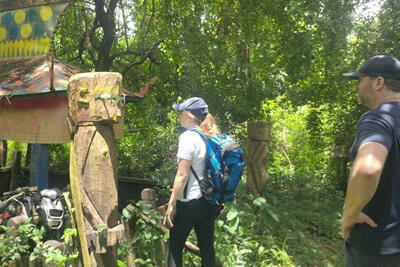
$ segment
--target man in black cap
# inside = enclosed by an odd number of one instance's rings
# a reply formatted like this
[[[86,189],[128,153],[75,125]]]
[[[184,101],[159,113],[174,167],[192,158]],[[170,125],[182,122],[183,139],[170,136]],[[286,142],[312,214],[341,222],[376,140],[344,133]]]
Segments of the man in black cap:
[[[347,256],[346,261],[346,267],[392,266],[400,266],[400,62],[392,56],[373,56],[357,72],[345,73],[343,75],[350,78],[357,79],[355,86],[357,88],[360,102],[371,110],[362,115],[358,122],[356,138],[350,151],[353,162],[348,183],[347,193],[343,213],[341,227],[343,237],[346,241]]]

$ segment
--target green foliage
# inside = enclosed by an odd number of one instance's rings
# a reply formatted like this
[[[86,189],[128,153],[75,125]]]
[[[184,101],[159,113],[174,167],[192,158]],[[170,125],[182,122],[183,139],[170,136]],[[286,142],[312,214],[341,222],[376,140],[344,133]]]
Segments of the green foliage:
[[[275,225],[271,232],[273,238],[281,241],[295,266],[341,266],[344,258],[343,242],[340,236],[340,219],[341,209],[343,201],[340,197],[340,192],[327,188],[322,187],[318,188],[307,183],[309,177],[305,176],[294,177],[295,182],[272,176],[271,181],[266,192],[265,191],[267,201],[273,204],[278,213],[280,219],[280,223]]]
[[[34,224],[30,224],[30,220],[26,220],[26,221],[23,225],[19,226],[19,229],[17,230],[11,227],[0,226],[5,232],[0,240],[0,263],[2,267],[8,266],[8,261],[20,259],[23,255],[29,255],[31,248],[31,241],[38,242],[41,238],[45,229],[37,229]]]
[[[25,143],[16,142],[12,141],[7,141],[7,156],[6,163],[7,161],[6,167],[11,167],[14,152],[19,151],[21,152],[21,165],[23,166],[25,162],[25,157],[27,148],[27,144]]]
[[[117,142],[119,175],[157,180],[163,188],[170,188],[175,173],[178,126],[178,118],[170,105],[194,95],[205,99],[222,130],[232,135],[243,144],[246,152],[248,145],[245,122],[251,120],[272,121],[272,140],[267,165],[271,180],[262,197],[254,199],[246,194],[244,187],[239,190],[237,202],[227,208],[216,223],[217,257],[231,266],[259,265],[272,266],[341,266],[342,248],[338,233],[339,225],[338,220],[349,167],[348,152],[354,137],[357,119],[366,109],[357,104],[357,95],[350,82],[342,78],[342,73],[356,69],[368,58],[376,54],[391,54],[399,56],[399,0],[383,0],[382,10],[377,16],[357,18],[354,13],[354,5],[365,1],[326,0],[266,1],[257,2],[249,0],[208,1],[171,1],[163,2],[128,0],[119,0],[115,10],[109,6],[113,1],[98,1],[74,2],[64,14],[55,41],[57,56],[86,70],[105,69],[122,73],[124,89],[138,93],[149,78],[159,77],[141,103],[127,104],[125,111],[125,137]],[[156,253],[151,245],[158,234],[152,227],[143,227],[146,223],[135,213],[138,235],[132,244],[125,244],[125,250],[132,246],[139,251],[138,263],[145,265],[156,264],[148,259]],[[51,145],[50,166],[68,169],[68,145]],[[115,18],[114,36],[109,39],[97,13],[102,9],[110,11],[108,18]],[[19,144],[10,143],[8,164],[13,151],[21,148]],[[187,260],[199,265],[199,258],[186,254]],[[103,43],[111,39],[112,44],[107,51],[102,51]],[[104,61],[99,60],[102,53],[107,54]]]
[[[295,106],[285,95],[275,100],[271,100],[265,101],[263,109],[272,123],[272,137],[270,157],[269,156],[268,172],[273,175],[291,180],[294,175],[304,175],[311,178],[305,183],[316,185],[314,186],[331,185],[341,188],[347,179],[349,158],[348,153],[354,137],[356,124],[356,118],[353,114],[360,114],[360,108],[356,105],[351,105],[336,103],[328,103],[317,106],[314,102],[300,106]]]
[[[118,267],[128,267],[123,261],[119,260],[118,261]]]
[[[49,168],[55,169],[68,170],[69,166],[70,148],[70,143],[67,143],[63,144],[49,144]]]
[[[48,245],[44,244],[38,244],[38,245],[34,250],[30,257],[31,261],[35,259],[44,257],[45,259],[45,263],[47,264],[52,262],[55,263],[60,266],[65,266],[68,262],[70,265],[68,266],[74,266],[72,263],[77,261],[79,254],[78,250],[73,253],[69,254],[63,254],[60,250]]]
[[[135,209],[131,212],[126,209],[122,210],[122,218],[125,220],[129,220],[133,221],[133,229],[131,229],[133,233],[130,244],[124,243],[118,247],[118,254],[125,256],[131,251],[134,250],[136,258],[135,261],[140,266],[157,266],[157,262],[162,262],[164,258],[161,248],[161,241],[166,241],[169,235],[168,233],[163,235],[160,234],[159,224],[163,218],[158,212],[157,210],[153,210],[150,205],[146,205],[139,201],[135,204]]]
[[[355,63],[346,59],[348,43],[347,36],[351,33],[354,22],[352,15],[354,3],[347,1],[326,0],[318,1],[266,1],[258,4],[251,0],[207,1],[200,3],[193,1],[160,3],[151,1],[121,0],[117,6],[110,6],[114,1],[89,1],[72,3],[61,20],[55,43],[57,55],[69,62],[76,64],[87,70],[100,69],[107,65],[112,70],[123,74],[123,82],[125,89],[136,92],[152,77],[158,77],[156,84],[150,88],[146,98],[140,103],[130,104],[126,107],[125,126],[125,138],[118,141],[119,171],[121,175],[164,180],[173,173],[173,157],[177,134],[171,109],[172,103],[193,96],[203,97],[209,105],[210,111],[216,118],[223,131],[231,133],[236,131],[235,127],[249,120],[265,120],[265,101],[285,97],[295,107],[307,105],[315,109],[317,116],[325,111],[318,111],[323,104],[348,108],[351,99],[343,88],[349,85],[340,81],[340,72]],[[102,9],[113,13],[109,16],[114,18],[115,26],[114,36],[108,36],[101,19],[110,19],[101,16]],[[100,51],[104,43],[111,40],[113,44],[108,51]],[[109,53],[109,61],[101,63],[100,57],[102,53]],[[341,117],[335,115],[331,121],[334,125]],[[315,141],[309,148],[320,149]],[[319,131],[317,124],[313,135],[318,137]],[[349,136],[350,132],[346,129],[341,136]],[[339,146],[347,150],[347,141]],[[55,167],[63,161],[55,160]],[[352,121],[357,116],[353,113]]]
[[[323,172],[322,165],[325,159],[323,149],[329,149],[330,144],[325,142],[324,146],[318,145],[313,145],[311,131],[312,127],[309,127],[308,122],[311,121],[316,125],[318,120],[307,120],[311,116],[316,117],[315,110],[307,105],[300,107],[296,107],[288,100],[283,97],[273,101],[266,101],[264,108],[271,119],[273,125],[272,130],[272,141],[271,158],[272,164],[270,164],[269,173],[281,176],[292,176],[297,173],[313,174],[320,179]],[[324,143],[323,136],[320,129],[315,126],[313,130],[318,132],[319,140],[319,144]]]
[[[35,259],[44,257],[46,264],[51,262],[55,263],[60,266],[76,266],[78,260],[79,254],[77,244],[75,241],[75,247],[72,247],[70,252],[64,253],[59,249],[55,248],[48,244],[41,241],[36,242],[36,246],[30,256],[30,261]],[[64,234],[62,237],[66,244],[74,243],[72,240],[77,238],[77,231],[75,228],[71,229],[67,228],[64,232]]]
[[[244,186],[240,186],[236,201],[227,205],[223,214],[217,219],[215,227],[215,235],[216,257],[227,266],[337,266],[343,265],[344,255],[343,242],[340,237],[340,212],[342,201],[337,195],[336,191],[325,189],[318,190],[307,187],[298,187],[290,181],[281,181],[275,177],[272,177],[264,197],[255,198],[245,193]],[[189,262],[196,266],[200,266],[200,258],[189,253],[184,253],[184,262]],[[196,244],[196,239],[193,232],[189,238],[192,243]],[[306,177],[299,177],[295,179],[306,179]],[[309,194],[312,189],[313,194]]]
[[[5,232],[1,237],[0,242],[0,266],[4,267],[8,266],[8,261],[20,259],[24,256],[30,256],[30,262],[38,258],[45,258],[45,262],[48,263],[52,262],[57,264],[60,266],[67,266],[66,264],[75,264],[80,253],[76,249],[71,252],[66,254],[61,252],[62,251],[42,242],[42,239],[45,228],[37,229],[35,225],[30,223],[30,219],[27,219],[24,224],[17,226],[19,228],[0,226]],[[66,229],[63,238],[66,242],[68,244],[71,239],[76,237],[77,234],[76,229]],[[74,265],[67,265],[70,266]]]
[[[177,147],[178,133],[178,114],[171,108],[167,111],[157,104],[152,102],[153,96],[145,99],[140,103],[140,107],[131,104],[127,106],[125,116],[126,120],[125,127],[125,134],[124,138],[118,141],[117,146],[119,174],[139,178],[147,178],[158,179],[161,183],[164,178],[168,183],[168,177],[172,177],[176,166],[175,156]]]

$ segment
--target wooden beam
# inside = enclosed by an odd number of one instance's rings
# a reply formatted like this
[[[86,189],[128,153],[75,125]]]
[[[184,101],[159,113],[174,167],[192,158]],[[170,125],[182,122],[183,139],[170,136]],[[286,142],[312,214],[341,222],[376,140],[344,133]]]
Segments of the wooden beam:
[[[31,0],[3,0],[1,1],[0,2],[0,12],[25,8],[50,4],[64,2],[73,2],[78,0],[35,0],[37,1]]]

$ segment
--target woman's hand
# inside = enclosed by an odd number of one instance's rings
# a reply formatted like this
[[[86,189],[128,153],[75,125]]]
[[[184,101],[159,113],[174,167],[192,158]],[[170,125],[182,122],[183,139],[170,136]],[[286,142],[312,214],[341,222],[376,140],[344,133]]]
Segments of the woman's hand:
[[[172,220],[173,220],[175,212],[175,205],[168,203],[167,211],[166,211],[163,224],[166,225],[167,222],[169,226],[171,229],[173,226]]]

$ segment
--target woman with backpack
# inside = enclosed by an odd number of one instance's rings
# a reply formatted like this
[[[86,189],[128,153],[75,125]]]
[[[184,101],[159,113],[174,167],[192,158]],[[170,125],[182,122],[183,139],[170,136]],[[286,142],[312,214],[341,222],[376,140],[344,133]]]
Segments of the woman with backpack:
[[[179,140],[179,146],[177,155],[178,161],[178,167],[174,182],[172,193],[168,205],[164,220],[164,224],[168,224],[170,228],[170,233],[168,263],[168,267],[182,266],[182,254],[186,240],[193,228],[195,229],[203,267],[211,267],[215,266],[214,236],[214,225],[217,215],[219,206],[209,204],[202,195],[199,184],[195,177],[193,170],[201,181],[205,170],[206,150],[206,142],[197,132],[188,130],[195,129],[200,130],[208,137],[216,133],[220,134],[220,131],[215,122],[214,118],[208,112],[208,107],[204,100],[197,97],[193,97],[180,104],[174,104],[173,108],[181,112],[179,116],[181,126],[189,131],[182,133]]]

